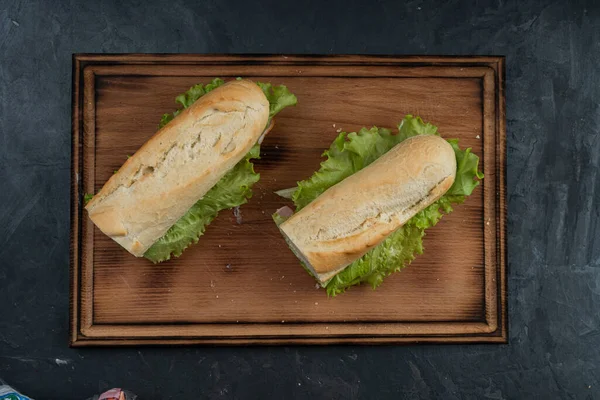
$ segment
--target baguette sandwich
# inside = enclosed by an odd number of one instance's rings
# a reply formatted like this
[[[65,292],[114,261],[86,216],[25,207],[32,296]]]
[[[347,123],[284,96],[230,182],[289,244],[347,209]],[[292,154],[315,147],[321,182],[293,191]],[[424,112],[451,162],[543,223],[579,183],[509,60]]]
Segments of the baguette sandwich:
[[[183,250],[198,239],[220,210],[236,207],[246,202],[251,195],[251,187],[260,178],[253,169],[250,159],[259,157],[262,138],[272,128],[274,115],[287,106],[296,104],[296,98],[283,86],[273,87],[269,84],[255,83],[248,80],[236,80],[226,83],[219,78],[206,85],[197,85],[176,99],[184,109],[163,116],[158,131],[132,156],[123,165],[86,204],[89,217],[98,228],[136,257],[143,256],[154,262],[160,262],[181,254]]]
[[[321,164],[321,169],[310,178],[299,183],[296,188],[283,190],[277,193],[294,200],[296,212],[287,206],[279,209],[273,217],[289,246],[305,268],[333,296],[354,285],[365,282],[377,287],[387,275],[404,267],[423,251],[422,241],[426,228],[434,226],[444,214],[452,211],[452,204],[462,203],[478,184],[483,175],[478,170],[478,157],[469,150],[461,151],[456,140],[445,140],[438,135],[436,127],[408,114],[399,126],[399,134],[391,134],[389,130],[379,128],[363,129],[357,133],[341,133],[325,154],[328,159]]]

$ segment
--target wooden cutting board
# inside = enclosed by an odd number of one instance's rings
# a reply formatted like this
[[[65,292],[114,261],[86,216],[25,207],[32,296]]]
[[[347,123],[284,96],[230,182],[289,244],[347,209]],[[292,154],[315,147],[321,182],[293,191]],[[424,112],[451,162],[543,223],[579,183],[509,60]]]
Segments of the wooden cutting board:
[[[73,94],[71,284],[70,337],[72,346],[154,344],[298,344],[439,342],[507,342],[506,277],[506,250],[504,58],[496,57],[249,56],[161,55],[81,55],[73,56]],[[426,233],[424,254],[403,270],[387,278],[375,292],[368,286],[355,287],[331,299],[301,267],[272,222],[271,213],[287,202],[272,192],[291,187],[318,169],[321,155],[341,130],[354,131],[364,126],[395,127],[406,113],[416,115],[438,126],[443,138],[459,138],[461,147],[471,147],[481,158],[485,179],[468,200]],[[298,97],[298,106],[284,110],[276,118],[276,126],[263,143],[261,159],[254,164],[262,179],[255,185],[253,198],[241,208],[241,224],[229,210],[221,213],[198,242],[177,259],[158,265],[134,257],[94,227],[83,208],[83,194],[98,191],[115,170],[155,132],[162,113],[175,110],[174,98],[194,84],[220,77],[230,79],[240,76],[287,86]]]

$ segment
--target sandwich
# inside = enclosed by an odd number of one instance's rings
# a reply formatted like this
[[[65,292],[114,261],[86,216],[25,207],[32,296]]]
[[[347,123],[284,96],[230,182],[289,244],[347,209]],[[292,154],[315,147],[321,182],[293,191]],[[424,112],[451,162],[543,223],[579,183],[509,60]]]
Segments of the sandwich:
[[[478,185],[483,176],[478,168],[479,158],[468,149],[461,150],[456,139],[446,140],[440,137],[435,126],[423,122],[421,118],[407,115],[398,126],[398,133],[393,134],[387,129],[374,127],[350,133],[341,132],[324,154],[325,158],[319,171],[293,188],[283,190],[276,193],[293,201],[296,208],[282,207],[272,215],[288,245],[304,267],[326,290],[329,296],[334,296],[354,285],[365,283],[375,288],[380,285],[385,277],[409,264],[417,254],[422,254],[425,230],[436,225],[444,214],[451,213],[453,205],[463,203]]]
[[[261,178],[254,170],[251,160],[259,157],[262,138],[274,125],[273,117],[284,108],[296,104],[296,98],[286,87],[238,79],[227,83],[217,78],[207,85],[197,84],[175,99],[183,107],[173,113],[163,115],[157,132],[107,181],[99,192],[89,198],[85,207],[91,220],[103,232],[136,257],[144,257],[155,263],[179,256],[189,245],[198,241],[208,225],[221,210],[237,207],[247,202],[252,194],[251,186]]]

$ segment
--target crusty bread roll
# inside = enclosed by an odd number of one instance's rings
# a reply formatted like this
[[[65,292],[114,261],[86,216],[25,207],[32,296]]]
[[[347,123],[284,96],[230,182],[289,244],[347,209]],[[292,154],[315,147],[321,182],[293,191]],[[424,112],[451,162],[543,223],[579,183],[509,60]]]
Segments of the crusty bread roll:
[[[370,165],[328,189],[316,199],[279,226],[295,254],[310,268],[317,279],[323,284],[360,257],[376,246],[420,211],[441,197],[453,184],[456,172],[456,161],[453,149],[447,141],[435,135],[422,135],[409,138],[397,145]]]
[[[91,219],[101,231],[113,239],[135,256],[142,256],[154,243],[231,169],[243,158],[257,141],[265,129],[269,118],[269,103],[262,91],[255,83],[247,80],[229,82],[203,96],[153,136],[113,175],[86,206]]]

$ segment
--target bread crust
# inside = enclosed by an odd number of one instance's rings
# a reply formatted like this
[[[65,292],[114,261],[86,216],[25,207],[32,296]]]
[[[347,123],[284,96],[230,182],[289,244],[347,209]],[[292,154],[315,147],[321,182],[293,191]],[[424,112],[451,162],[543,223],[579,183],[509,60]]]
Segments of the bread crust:
[[[291,243],[294,251],[308,266],[322,284],[379,244],[416,214],[441,197],[454,183],[456,171],[456,161],[453,149],[447,141],[435,135],[421,135],[412,137],[400,143],[370,165],[328,189],[316,199],[280,225],[280,229]]]
[[[250,80],[235,80],[227,83],[203,96],[155,134],[112,176],[86,206],[89,216],[99,229],[117,242],[135,256],[140,257],[180,218],[247,154],[266,128],[269,115],[269,102],[260,88]]]

